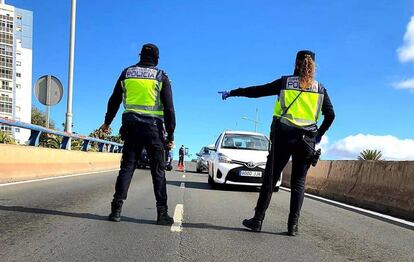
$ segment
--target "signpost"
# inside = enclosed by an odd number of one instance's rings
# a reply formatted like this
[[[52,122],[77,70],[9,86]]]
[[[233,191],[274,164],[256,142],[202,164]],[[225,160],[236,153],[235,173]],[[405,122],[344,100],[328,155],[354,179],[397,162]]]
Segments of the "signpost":
[[[50,106],[55,105],[60,102],[63,96],[63,87],[59,79],[53,76],[49,75],[41,76],[36,82],[35,87],[35,95],[40,103],[46,106],[46,128],[49,128],[50,116]]]

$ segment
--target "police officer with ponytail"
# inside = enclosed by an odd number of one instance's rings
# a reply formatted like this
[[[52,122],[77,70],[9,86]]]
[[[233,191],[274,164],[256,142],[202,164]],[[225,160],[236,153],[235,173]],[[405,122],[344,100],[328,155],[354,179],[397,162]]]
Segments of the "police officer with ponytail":
[[[157,210],[157,225],[171,225],[174,221],[168,214],[166,182],[165,173],[165,149],[169,150],[174,146],[175,115],[170,82],[165,72],[157,68],[159,56],[159,49],[153,44],[145,44],[142,48],[139,62],[123,70],[116,84],[112,95],[109,100],[104,124],[100,127],[106,133],[122,102],[124,107],[122,118],[121,136],[124,141],[123,152],[119,174],[116,181],[115,192],[111,206],[111,212],[108,219],[118,223],[121,219],[121,211],[123,203],[126,197],[137,162],[144,146],[150,158],[150,165]],[[164,124],[167,137],[164,136]]]
[[[243,220],[243,225],[255,232],[260,232],[266,211],[269,205],[275,185],[279,178],[281,173],[291,156],[292,158],[290,213],[288,219],[288,235],[293,236],[298,233],[298,226],[299,216],[304,197],[306,175],[310,166],[318,156],[314,146],[320,142],[322,137],[331,125],[335,117],[335,113],[327,92],[323,85],[314,79],[315,69],[315,54],[307,49],[297,52],[294,74],[289,76],[284,76],[268,84],[220,92],[223,100],[235,96],[254,98],[266,96],[277,95],[270,135],[271,145],[264,174],[263,181],[253,218]],[[321,112],[324,116],[323,122],[318,129],[317,122]]]

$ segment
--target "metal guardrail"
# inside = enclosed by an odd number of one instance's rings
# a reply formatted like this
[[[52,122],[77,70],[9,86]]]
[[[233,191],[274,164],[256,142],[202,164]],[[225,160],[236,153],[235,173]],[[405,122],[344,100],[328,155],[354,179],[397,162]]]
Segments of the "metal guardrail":
[[[70,138],[83,140],[81,151],[88,151],[88,149],[90,142],[94,142],[98,143],[99,152],[103,152],[105,147],[105,146],[109,146],[109,152],[116,153],[122,152],[123,144],[121,144],[109,141],[81,135],[68,133],[66,132],[45,128],[41,126],[30,124],[23,122],[4,118],[0,117],[0,124],[4,124],[10,126],[22,128],[32,130],[31,135],[28,141],[28,145],[33,146],[39,146],[39,140],[42,133],[52,134],[63,137],[63,139],[60,145],[60,149],[68,149],[68,143]]]

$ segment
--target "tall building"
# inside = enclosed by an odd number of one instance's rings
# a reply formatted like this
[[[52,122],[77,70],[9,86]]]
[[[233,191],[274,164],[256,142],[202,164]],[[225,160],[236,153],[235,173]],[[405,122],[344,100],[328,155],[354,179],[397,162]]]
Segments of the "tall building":
[[[29,123],[31,122],[32,90],[32,33],[33,15],[31,11],[20,9],[10,5],[5,4],[4,0],[0,0],[0,117],[3,117]],[[25,143],[28,139],[30,135],[30,130],[23,129],[2,125],[0,125],[0,129],[10,134],[20,143]]]

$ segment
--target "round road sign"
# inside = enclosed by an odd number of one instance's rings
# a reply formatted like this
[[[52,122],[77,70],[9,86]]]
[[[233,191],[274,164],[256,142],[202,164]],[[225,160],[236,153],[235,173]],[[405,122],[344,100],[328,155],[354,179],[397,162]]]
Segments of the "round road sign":
[[[36,81],[35,88],[35,94],[40,103],[44,105],[51,106],[55,105],[60,102],[63,96],[63,87],[61,83],[58,78],[55,77],[50,75],[46,75],[41,77]]]

